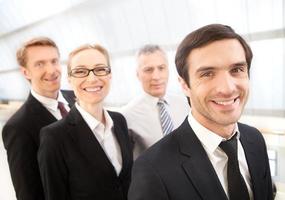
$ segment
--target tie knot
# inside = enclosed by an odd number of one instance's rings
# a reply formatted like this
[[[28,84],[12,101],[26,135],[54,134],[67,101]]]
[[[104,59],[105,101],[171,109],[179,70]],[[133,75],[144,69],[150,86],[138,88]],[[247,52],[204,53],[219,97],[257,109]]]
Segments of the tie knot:
[[[64,107],[64,103],[60,102],[58,102],[58,108],[63,108]]]
[[[64,106],[64,103],[60,102],[58,102],[58,108],[60,112],[62,117],[65,117],[67,114],[68,113]]]
[[[163,99],[159,99],[157,104],[159,105],[157,106],[164,106],[166,103],[167,102]]]
[[[238,134],[235,134],[231,139],[224,141],[221,142],[219,146],[227,155],[228,157],[232,157],[232,156],[236,157],[237,155],[237,142],[236,135]]]

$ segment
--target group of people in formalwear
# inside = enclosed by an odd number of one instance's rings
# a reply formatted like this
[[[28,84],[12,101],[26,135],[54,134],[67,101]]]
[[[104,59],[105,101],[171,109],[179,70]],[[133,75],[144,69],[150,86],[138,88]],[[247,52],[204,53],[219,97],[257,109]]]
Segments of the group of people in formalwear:
[[[72,91],[60,90],[61,79],[60,52],[54,41],[46,37],[37,37],[25,42],[17,52],[17,60],[23,75],[30,82],[31,90],[27,99],[21,107],[4,125],[2,135],[17,200],[175,200],[273,200],[272,182],[266,145],[261,133],[255,128],[238,122],[248,98],[250,70],[253,55],[250,47],[245,40],[229,26],[220,24],[211,24],[202,27],[188,34],[179,45],[176,52],[175,63],[183,95],[174,95],[167,92],[167,86],[169,74],[169,65],[166,53],[157,45],[145,45],[137,52],[137,76],[144,92],[116,112],[105,109],[104,100],[109,93],[112,76],[112,70],[109,52],[100,44],[87,44],[79,46],[70,53],[67,62],[67,75]]]

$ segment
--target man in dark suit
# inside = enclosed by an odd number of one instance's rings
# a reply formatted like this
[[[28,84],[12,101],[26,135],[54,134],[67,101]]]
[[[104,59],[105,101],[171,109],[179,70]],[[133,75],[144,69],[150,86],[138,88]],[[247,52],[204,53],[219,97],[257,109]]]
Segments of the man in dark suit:
[[[231,27],[218,24],[212,24],[198,29],[186,36],[179,46],[176,55],[175,61],[181,84],[184,92],[190,100],[191,111],[181,126],[157,143],[136,160],[133,167],[132,180],[128,196],[130,200],[190,200],[227,200],[244,200],[248,199],[263,200],[272,200],[272,185],[269,164],[265,142],[260,132],[254,128],[238,122],[247,100],[249,91],[249,73],[252,57],[251,49],[242,37],[235,33]]]
[[[61,112],[64,110],[69,110],[69,106],[74,103],[74,94],[70,91],[60,91],[61,68],[59,64],[59,54],[58,47],[51,39],[43,37],[38,37],[24,43],[22,47],[17,52],[17,58],[21,71],[24,75],[31,85],[31,92],[23,105],[8,121],[3,128],[2,134],[4,145],[6,149],[10,171],[17,199],[22,200],[42,200],[44,197],[37,159],[37,153],[39,145],[39,133],[41,128],[54,122],[62,118]],[[62,111],[58,109],[59,101],[63,107]]]

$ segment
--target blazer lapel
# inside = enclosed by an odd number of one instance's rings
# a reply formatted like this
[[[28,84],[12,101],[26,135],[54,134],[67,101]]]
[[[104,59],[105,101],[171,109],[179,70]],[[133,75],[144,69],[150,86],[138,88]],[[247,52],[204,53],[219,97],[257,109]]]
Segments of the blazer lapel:
[[[61,90],[61,92],[63,96],[66,100],[68,103],[68,105],[70,108],[74,105],[76,98],[73,91],[67,90]]]
[[[106,155],[100,144],[97,140],[93,133],[78,111],[75,106],[73,106],[70,111],[70,112],[67,117],[66,120],[68,120],[70,125],[69,132],[74,141],[78,146],[78,147],[82,153],[96,169],[97,170],[101,170],[103,174],[101,175],[107,177],[113,176],[111,177],[116,176],[116,173],[113,166]]]
[[[266,171],[267,170],[263,169],[262,170],[263,165],[259,163],[262,163],[262,161],[259,161],[260,156],[258,151],[256,151],[257,147],[255,147],[256,143],[250,136],[250,134],[245,127],[240,124],[239,123],[240,139],[241,143],[243,147],[245,154],[249,171],[251,178],[252,188],[254,196],[255,199],[264,198],[262,197],[255,196],[261,192],[258,192],[262,190],[262,186],[261,185],[263,182],[262,178],[264,177],[264,174],[260,174]]]
[[[121,177],[123,177],[127,175],[130,170],[129,168],[131,167],[132,163],[132,156],[130,153],[130,149],[128,149],[129,146],[128,141],[129,141],[127,137],[128,137],[128,133],[123,133],[127,131],[128,131],[126,126],[124,131],[124,125],[122,121],[123,120],[118,119],[114,113],[109,111],[108,112],[113,120],[114,124],[114,126],[112,130],[113,131],[115,135],[117,140],[120,147],[122,158],[122,169],[119,175]]]
[[[35,115],[35,118],[37,118],[43,123],[37,124],[35,124],[35,126],[38,125],[42,127],[43,124],[47,124],[46,125],[56,121],[57,121],[57,119],[35,98],[30,94],[27,100],[27,105],[33,115]]]
[[[212,199],[227,200],[227,197],[218,178],[214,169],[207,155],[207,154],[199,140],[190,126],[187,119],[183,123],[177,130],[178,134],[176,135],[180,148],[181,153],[186,157],[183,161],[182,166],[193,185],[197,190],[202,198],[203,199],[208,200]]]

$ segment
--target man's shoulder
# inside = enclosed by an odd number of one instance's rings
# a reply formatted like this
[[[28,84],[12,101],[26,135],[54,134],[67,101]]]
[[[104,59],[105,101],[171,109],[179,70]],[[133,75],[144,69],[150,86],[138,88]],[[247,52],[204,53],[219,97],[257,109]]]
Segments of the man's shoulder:
[[[32,111],[30,107],[31,101],[32,100],[26,100],[20,108],[8,119],[6,125],[15,124],[21,124],[26,122],[30,120],[32,120]]]
[[[73,91],[74,90],[60,90],[63,95],[66,96],[64,95],[71,97],[75,97],[75,95]]]
[[[242,123],[238,122],[238,125],[239,131],[244,132],[249,132],[257,134],[260,134],[260,131],[256,128],[252,126]]]
[[[175,103],[177,105],[181,104],[188,107],[187,99],[186,96],[185,96],[181,94],[167,93],[165,97],[168,102],[169,100],[169,103]]]
[[[238,127],[241,134],[242,139],[243,138],[246,138],[247,140],[252,141],[256,143],[264,143],[264,139],[262,133],[256,128],[252,126],[246,124],[240,123],[238,123]]]
[[[178,134],[174,132],[169,135],[163,138],[154,144],[141,154],[138,158],[145,160],[146,160],[151,163],[158,165],[164,165],[164,163],[174,162],[174,160],[178,158],[180,154],[179,151],[179,145],[176,139],[176,134]]]
[[[146,108],[149,104],[147,102],[147,98],[141,95],[141,96],[136,97],[129,101],[126,105],[122,107],[121,112],[121,113],[125,114],[136,113],[140,110],[143,111],[145,110],[145,106]]]
[[[73,105],[75,102],[76,97],[75,96],[74,92],[71,90],[61,90],[61,92],[63,96],[69,104]]]
[[[23,104],[7,121],[3,128],[3,129],[7,127],[12,127],[20,130],[23,129],[28,129],[31,127],[37,127],[44,126],[54,121],[55,121],[55,119],[49,111],[37,100],[36,100],[31,94],[26,101]],[[39,128],[34,128],[33,131],[37,130]]]

